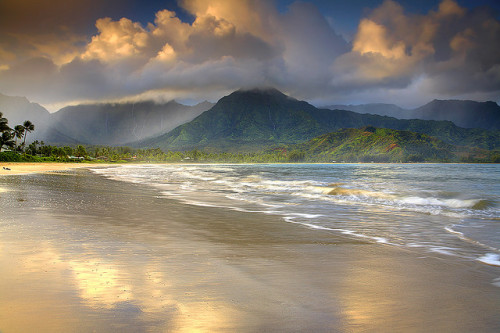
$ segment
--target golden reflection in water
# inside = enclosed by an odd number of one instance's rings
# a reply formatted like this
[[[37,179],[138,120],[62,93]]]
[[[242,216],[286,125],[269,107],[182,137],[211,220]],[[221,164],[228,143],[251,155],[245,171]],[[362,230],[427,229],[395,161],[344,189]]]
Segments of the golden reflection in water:
[[[164,311],[167,309],[171,309],[176,307],[176,303],[174,302],[171,294],[169,294],[169,290],[173,287],[171,281],[168,281],[165,273],[160,271],[161,268],[153,264],[148,264],[143,268],[145,279],[137,293],[143,296],[141,302],[141,310],[146,313],[154,313]]]
[[[390,327],[389,320],[394,319],[389,315],[395,311],[394,300],[398,298],[398,293],[399,281],[396,281],[392,272],[386,271],[381,271],[376,268],[377,263],[366,263],[362,265],[354,265],[348,272],[343,283],[342,302],[343,312],[349,327],[364,330],[368,328],[379,330]]]
[[[383,257],[371,256],[360,258],[348,269],[343,277],[342,290],[340,300],[349,330],[382,332],[386,331],[405,332],[425,331],[424,327],[432,327],[435,332],[451,332],[464,331],[462,319],[464,314],[472,311],[464,301],[457,302],[456,291],[456,285],[449,278],[455,278],[453,270],[447,275],[440,262],[431,265],[428,260],[393,252],[391,256],[387,255]],[[471,290],[471,295],[476,295],[476,290]],[[467,288],[461,288],[462,293]],[[446,320],[435,320],[441,318]]]
[[[63,273],[67,271],[72,271],[73,282],[71,286],[76,287],[80,291],[79,296],[86,305],[93,308],[112,308],[119,302],[127,301],[133,299],[132,288],[126,282],[126,275],[111,264],[103,262],[97,258],[82,261],[76,260],[66,261],[62,260],[61,256],[56,249],[49,245],[42,243],[37,248],[37,252],[26,256],[23,260],[23,274],[30,273],[52,272],[66,280],[60,282],[61,284],[69,282]]]
[[[141,284],[136,286],[137,293],[135,293],[137,303],[146,317],[150,316],[155,317],[166,312],[174,313],[166,330],[173,332],[201,332],[218,331],[232,326],[235,320],[242,316],[230,304],[220,299],[216,299],[204,296],[204,290],[191,281],[186,284],[190,277],[184,275],[173,267],[163,266],[156,264],[146,264],[142,270],[144,274],[144,280]],[[167,273],[172,270],[172,274]],[[140,282],[138,278],[135,282]]]
[[[54,248],[47,244],[42,243],[37,247],[36,252],[25,256],[22,260],[23,268],[24,273],[33,273],[48,272],[49,270],[52,272],[56,270],[58,271],[66,268],[65,263],[61,260],[60,256]]]
[[[132,288],[127,282],[127,274],[115,268],[111,264],[102,262],[98,259],[92,259],[81,262],[73,260],[68,263],[69,268],[72,270],[76,285],[80,292],[80,296],[85,303],[90,307],[95,308],[113,308],[119,302],[129,301],[133,300]]]
[[[77,318],[74,307],[62,296],[72,289],[64,281],[64,274],[66,266],[54,249],[41,242],[40,247],[36,247],[30,242],[18,240],[11,234],[7,237],[0,239],[2,246],[0,252],[0,331],[5,332],[54,332],[68,330],[76,325],[68,323],[68,318]]]
[[[202,300],[198,302],[192,302],[184,304],[179,304],[181,315],[176,322],[178,326],[175,332],[190,332],[211,332],[224,331],[234,329],[233,325],[237,322],[237,318],[241,318],[241,314],[229,305],[223,302],[213,302],[206,300]]]
[[[113,316],[106,318],[103,311],[119,315],[121,310],[118,304],[126,302],[141,310],[131,323],[139,325],[155,320],[159,328],[174,332],[191,332],[216,331],[232,327],[242,315],[226,300],[204,297],[206,290],[194,281],[192,286],[186,283],[187,276],[180,274],[166,274],[169,270],[175,272],[175,267],[162,266],[149,263],[134,265],[126,261],[111,261],[84,253],[72,254],[70,259],[51,243],[41,241],[35,247],[32,241],[18,241],[6,243],[0,241],[0,272],[3,278],[0,284],[0,328],[6,332],[31,331],[35,328],[40,332],[70,331],[83,324],[82,329],[100,326],[87,326],[85,317],[89,310],[105,322],[111,323],[116,320]]]
[[[391,256],[386,256],[382,259],[376,256],[366,256],[362,258],[356,258],[357,262],[347,269],[342,282],[342,291],[340,299],[345,317],[349,327],[362,331],[413,330],[421,319],[417,313],[419,309],[426,309],[425,298],[419,297],[417,292],[419,283],[419,271],[411,272],[415,266],[405,261],[405,257]],[[397,326],[405,323],[404,327]],[[412,304],[408,303],[411,298]]]

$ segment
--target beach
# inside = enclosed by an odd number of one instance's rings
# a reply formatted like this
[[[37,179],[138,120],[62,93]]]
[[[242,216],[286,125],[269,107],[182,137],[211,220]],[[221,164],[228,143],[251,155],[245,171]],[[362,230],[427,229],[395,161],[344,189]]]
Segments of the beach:
[[[96,166],[77,164],[34,164],[8,166],[15,175],[7,176],[0,170],[0,329],[4,333],[25,331],[50,332],[302,332],[382,332],[393,331],[416,332],[496,332],[500,330],[500,268],[477,261],[469,262],[382,243],[366,237],[356,237],[290,222],[277,215],[205,205],[195,205],[166,196],[157,188],[138,183],[118,181],[87,170]]]
[[[61,171],[76,168],[88,167],[88,164],[76,163],[56,163],[58,162],[51,163],[29,162],[0,162],[0,175],[14,175],[34,173],[39,173],[57,171]]]

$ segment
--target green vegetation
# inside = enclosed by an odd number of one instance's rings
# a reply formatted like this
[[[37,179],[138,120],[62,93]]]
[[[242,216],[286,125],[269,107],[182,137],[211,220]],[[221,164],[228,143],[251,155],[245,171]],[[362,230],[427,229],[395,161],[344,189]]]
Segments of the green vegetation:
[[[250,152],[215,152],[207,150],[169,151],[165,152],[159,148],[142,149],[127,147],[83,146],[69,147],[71,146],[59,147],[46,145],[42,142],[35,141],[28,146],[24,154],[13,152],[0,153],[0,161],[87,161],[111,163],[264,163],[339,162],[487,162],[500,163],[500,152],[468,147],[454,146],[432,137],[419,133],[379,128],[368,126],[358,129],[344,129],[317,137],[307,142],[293,145],[282,145],[260,151]]]
[[[127,147],[83,146],[84,145],[58,147],[45,144],[36,140],[25,147],[26,135],[34,130],[34,126],[29,120],[11,129],[6,118],[0,112],[0,148],[7,147],[12,150],[0,152],[0,161],[20,162],[25,161],[65,161],[140,162],[155,162],[232,163],[335,162],[491,162],[496,163],[500,162],[500,151],[462,146],[455,146],[433,137],[421,133],[366,126],[358,129],[350,128],[322,135],[304,143],[275,145],[264,149],[247,152],[219,152],[206,148],[202,150],[193,149],[182,152],[178,151],[164,151],[159,148],[142,149]],[[262,146],[263,141],[257,141],[255,147]],[[18,144],[18,139],[22,139],[22,143]]]
[[[408,131],[402,131],[369,126],[358,129],[345,129],[317,137],[305,143],[294,146],[296,150],[304,154],[303,161],[316,162],[342,161],[355,162],[494,162],[498,155],[498,151],[489,151],[483,149],[451,145],[427,135]]]
[[[191,121],[159,137],[137,143],[137,147],[159,147],[164,150],[190,150],[196,148],[220,152],[258,151],[281,145],[287,145],[301,143],[323,134],[346,128],[358,128],[369,126],[416,132],[435,137],[449,144],[474,147],[491,150],[500,148],[500,131],[489,131],[481,129],[469,129],[458,127],[450,121],[439,121],[412,119],[405,120],[370,114],[362,114],[341,110],[318,109],[308,103],[291,98],[276,90],[253,90],[251,91],[237,91],[223,98],[212,108]]]

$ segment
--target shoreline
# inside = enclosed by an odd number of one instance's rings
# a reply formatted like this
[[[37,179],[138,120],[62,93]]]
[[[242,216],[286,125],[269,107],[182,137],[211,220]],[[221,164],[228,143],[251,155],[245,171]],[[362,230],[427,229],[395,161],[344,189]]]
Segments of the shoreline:
[[[497,315],[500,310],[500,289],[490,284],[498,275],[498,268],[476,263],[465,267],[463,263],[426,256],[409,251],[308,228],[266,214],[232,211],[214,207],[189,206],[172,199],[157,197],[158,191],[151,187],[104,178],[82,168],[105,164],[78,164],[78,171],[56,173],[41,171],[34,177],[0,177],[0,185],[8,190],[2,194],[0,202],[0,272],[3,276],[0,286],[0,331],[11,332],[36,330],[41,332],[92,331],[185,331],[191,330],[256,332],[261,331],[402,331],[425,332],[429,330],[447,332],[496,331],[500,328]]]
[[[16,175],[40,173],[63,171],[74,169],[94,167],[103,167],[129,165],[256,165],[260,164],[264,165],[273,164],[291,164],[314,165],[328,165],[351,164],[365,164],[369,165],[373,164],[396,165],[402,165],[423,164],[427,165],[438,164],[472,164],[493,165],[497,163],[476,163],[462,162],[464,163],[454,162],[447,163],[441,162],[423,162],[401,163],[391,163],[349,162],[269,162],[257,163],[211,162],[203,162],[197,163],[189,162],[185,163],[181,162],[142,162],[120,163],[96,163],[58,162],[0,162],[0,176],[9,175]],[[3,168],[8,168],[8,170]]]

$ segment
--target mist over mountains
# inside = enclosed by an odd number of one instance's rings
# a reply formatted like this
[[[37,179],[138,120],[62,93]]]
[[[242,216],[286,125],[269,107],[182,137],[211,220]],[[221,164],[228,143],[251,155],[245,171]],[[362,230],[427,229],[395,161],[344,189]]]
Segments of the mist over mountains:
[[[211,108],[213,104],[206,101],[193,106],[188,106],[172,101],[165,103],[156,103],[152,101],[129,103],[86,104],[66,107],[52,114],[40,105],[36,103],[30,103],[25,97],[11,97],[0,94],[0,110],[8,120],[11,127],[20,124],[26,120],[31,120],[35,125],[35,130],[31,136],[31,140],[37,140],[52,144],[85,144],[108,145],[120,145],[165,133],[180,125],[193,119],[203,112]]]
[[[25,98],[0,95],[0,109],[8,119],[11,127],[30,119],[36,126],[30,140],[43,140],[49,144],[130,145],[136,147],[159,147],[165,150],[205,149],[215,151],[250,151],[283,144],[297,144],[343,128],[358,128],[369,126],[416,132],[435,137],[449,144],[476,147],[484,149],[498,149],[500,145],[500,108],[495,102],[454,101],[433,101],[419,108],[406,110],[392,104],[372,104],[349,106],[337,105],[322,109],[288,96],[275,89],[237,90],[222,98],[215,104],[204,102],[194,106],[186,106],[173,101],[158,104],[151,101],[124,103],[93,104],[69,106],[51,114],[39,104],[31,103]]]
[[[139,146],[159,147],[163,149],[183,150],[201,148],[217,151],[232,150],[254,150],[281,144],[299,143],[317,136],[344,128],[356,128],[371,126],[416,132],[433,136],[451,144],[480,147],[486,149],[494,149],[500,146],[500,132],[480,129],[466,129],[457,126],[450,121],[441,121],[410,119],[402,120],[391,117],[340,110],[319,109],[306,102],[294,99],[274,89],[240,90],[220,99],[215,106],[192,121],[178,127],[172,131],[156,138],[138,143]]]
[[[160,104],[150,101],[134,103],[100,104],[79,105],[66,107],[51,115],[53,122],[53,129],[56,129],[80,142],[99,145],[121,145],[166,133],[178,126],[190,121],[203,112],[211,108],[213,104],[205,102],[192,106],[188,106],[172,101]]]
[[[25,120],[29,120],[36,124],[37,135],[50,124],[50,113],[45,108],[38,104],[30,102],[26,97],[17,97],[7,96],[0,93],[0,112],[8,119],[10,127],[14,127],[15,125],[22,124]]]

